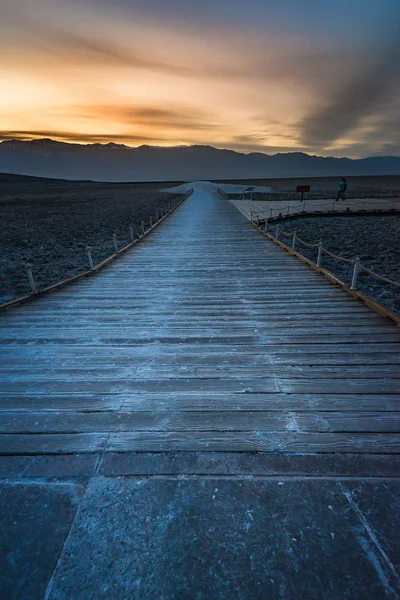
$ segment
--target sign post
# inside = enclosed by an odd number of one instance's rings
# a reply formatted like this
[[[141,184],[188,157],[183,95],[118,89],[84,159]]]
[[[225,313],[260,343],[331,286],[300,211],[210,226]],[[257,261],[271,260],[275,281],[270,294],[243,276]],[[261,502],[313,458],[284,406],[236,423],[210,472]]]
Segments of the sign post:
[[[301,201],[303,201],[304,197],[304,193],[306,193],[310,192],[311,188],[311,186],[309,185],[298,185],[296,189],[297,194],[298,193],[301,193]]]

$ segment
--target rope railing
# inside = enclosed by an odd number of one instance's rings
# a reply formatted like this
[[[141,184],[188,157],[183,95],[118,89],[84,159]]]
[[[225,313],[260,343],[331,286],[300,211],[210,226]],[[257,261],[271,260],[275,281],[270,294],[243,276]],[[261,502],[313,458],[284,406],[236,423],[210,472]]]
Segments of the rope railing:
[[[250,219],[252,222],[260,220],[260,217],[268,214],[268,218],[283,216],[295,215],[307,212],[310,207],[321,209],[321,212],[325,212],[328,204],[314,203],[305,201],[300,205],[298,203],[282,206],[284,207],[273,207],[263,210],[250,210]],[[363,211],[365,204],[369,206],[374,205],[376,210],[386,210],[390,211],[395,210],[400,210],[400,199],[393,202],[389,202],[385,206],[383,202],[377,207],[375,202],[368,201],[364,201],[361,203],[361,207],[357,205],[340,204],[335,201],[332,202],[332,212],[336,212],[336,207],[342,207],[351,212],[351,208]]]
[[[129,237],[131,241],[123,246],[119,246],[117,235],[114,233],[111,240],[102,244],[94,246],[86,246],[85,250],[73,257],[50,263],[45,263],[38,265],[26,264],[23,270],[11,273],[5,277],[0,279],[1,284],[2,283],[25,274],[27,276],[32,296],[39,292],[33,273],[35,271],[46,268],[66,266],[82,257],[86,254],[89,265],[89,271],[84,273],[94,272],[107,261],[117,255],[122,251],[127,249],[148,233],[161,221],[167,216],[180,204],[192,194],[193,190],[189,190],[186,194],[170,203],[168,203],[166,209],[162,208],[156,211],[155,220],[151,215],[148,223],[142,220],[140,224],[140,230],[135,233],[133,227],[129,225]],[[103,250],[110,246],[114,248],[114,253],[110,255],[97,265],[94,264],[92,252],[96,250]],[[61,280],[57,285],[62,284]]]
[[[263,230],[266,234],[269,229],[275,230],[275,235],[267,234],[279,242],[281,233],[292,236],[291,251],[297,251],[300,255],[305,256],[296,247],[298,243],[310,248],[318,248],[318,254],[316,263],[312,263],[316,266],[322,268],[322,260],[323,254],[326,254],[333,258],[344,262],[353,264],[353,268],[350,289],[357,290],[359,271],[364,271],[373,276],[386,283],[394,286],[400,288],[400,282],[391,279],[385,276],[379,274],[373,271],[361,263],[359,258],[350,259],[333,253],[323,246],[323,242],[314,243],[310,243],[303,240],[297,235],[297,231],[289,232],[282,229],[279,225],[270,225],[267,220],[263,226]],[[336,277],[333,273],[325,269],[327,272]]]
[[[226,197],[231,199],[252,200],[257,201],[257,196],[261,196],[261,201],[301,201],[301,195],[297,192],[281,192],[277,191],[273,192],[262,192],[255,190],[251,194],[251,198],[246,198],[243,196],[243,192],[233,192],[226,194]],[[346,196],[349,199],[361,199],[368,198],[391,199],[400,197],[400,190],[388,192],[380,192],[364,191],[347,193]],[[330,191],[332,192],[308,192],[304,193],[304,200],[333,200],[336,196],[336,192]]]

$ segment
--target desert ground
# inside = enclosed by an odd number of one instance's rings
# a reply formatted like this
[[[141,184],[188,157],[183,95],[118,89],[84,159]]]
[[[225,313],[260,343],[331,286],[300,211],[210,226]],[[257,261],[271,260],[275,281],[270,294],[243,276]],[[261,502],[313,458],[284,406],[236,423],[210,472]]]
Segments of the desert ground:
[[[0,232],[0,303],[29,293],[29,285],[25,271],[14,277],[28,262],[34,266],[34,277],[40,289],[88,269],[87,257],[83,253],[87,245],[102,248],[93,252],[93,260],[97,263],[113,253],[112,236],[115,232],[120,246],[129,241],[129,225],[138,232],[142,220],[148,223],[150,216],[155,216],[156,211],[178,196],[160,190],[176,183],[101,184],[90,182],[84,183],[6,176],[0,176],[0,219],[3,225]],[[51,266],[60,262],[60,266]]]

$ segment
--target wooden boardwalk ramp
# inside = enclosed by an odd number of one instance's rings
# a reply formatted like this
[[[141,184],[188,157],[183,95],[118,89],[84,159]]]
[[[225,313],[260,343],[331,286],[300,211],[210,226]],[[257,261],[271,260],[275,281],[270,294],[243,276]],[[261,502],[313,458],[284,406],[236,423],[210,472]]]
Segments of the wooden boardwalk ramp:
[[[237,209],[205,184],[197,184],[193,195],[149,237],[102,272],[2,314],[0,332],[0,455],[21,455],[128,452],[195,451],[261,451],[271,453],[319,453],[396,454],[400,448],[400,330],[258,234]]]

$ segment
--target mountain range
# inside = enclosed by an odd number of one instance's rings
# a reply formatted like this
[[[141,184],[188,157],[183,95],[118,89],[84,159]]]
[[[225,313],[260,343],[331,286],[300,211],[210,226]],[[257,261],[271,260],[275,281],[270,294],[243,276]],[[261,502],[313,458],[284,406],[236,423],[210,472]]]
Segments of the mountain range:
[[[49,139],[40,139],[31,141],[9,140],[0,143],[0,172],[54,178],[116,182],[127,181],[154,181],[288,177],[334,176],[355,175],[400,175],[400,157],[384,156],[356,159],[315,156],[300,152],[269,155],[261,153],[245,154],[230,150],[217,149],[210,146],[184,146],[168,147],[142,146],[135,148],[119,144],[91,144],[85,145],[60,142]]]

